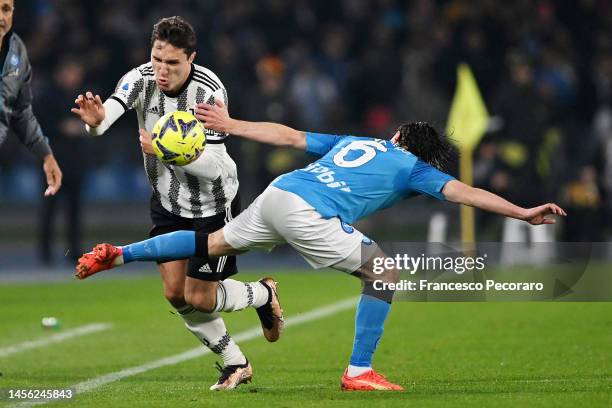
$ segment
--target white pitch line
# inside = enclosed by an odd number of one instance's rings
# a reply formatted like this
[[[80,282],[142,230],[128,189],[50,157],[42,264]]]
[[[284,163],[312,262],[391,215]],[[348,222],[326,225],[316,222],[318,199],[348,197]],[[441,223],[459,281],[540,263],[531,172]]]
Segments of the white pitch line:
[[[107,323],[94,323],[82,326],[46,337],[35,340],[22,342],[13,346],[2,348],[0,348],[0,358],[36,348],[44,347],[54,343],[58,343],[72,338],[106,330],[112,327],[112,325]]]
[[[138,366],[107,374],[88,380],[62,388],[69,388],[74,390],[75,394],[81,394],[118,380],[129,377],[162,367],[176,364],[196,358],[212,352],[206,348],[198,347],[176,355],[160,359]],[[285,323],[285,327],[296,326],[336,314],[355,307],[358,297],[354,297],[303,313],[286,319]],[[261,327],[258,326],[233,336],[234,341],[238,343],[254,339],[261,336]],[[43,404],[56,400],[36,400],[34,401],[27,401],[12,406],[15,408],[20,408]]]

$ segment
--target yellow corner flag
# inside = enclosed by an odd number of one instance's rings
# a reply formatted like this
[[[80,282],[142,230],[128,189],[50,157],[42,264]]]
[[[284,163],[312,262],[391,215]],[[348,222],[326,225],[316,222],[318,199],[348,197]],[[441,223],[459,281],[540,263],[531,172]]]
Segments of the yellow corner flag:
[[[453,99],[447,125],[447,133],[452,136],[460,151],[460,180],[469,185],[473,185],[473,152],[487,129],[489,116],[475,79],[469,67],[465,64],[460,64],[457,71],[457,86]],[[464,243],[475,243],[474,208],[461,205],[461,236]]]
[[[447,133],[451,135],[462,152],[466,150],[473,151],[485,132],[487,128],[489,120],[489,116],[475,79],[469,67],[465,64],[460,64],[457,71],[457,85],[454,97],[452,103],[447,126]]]

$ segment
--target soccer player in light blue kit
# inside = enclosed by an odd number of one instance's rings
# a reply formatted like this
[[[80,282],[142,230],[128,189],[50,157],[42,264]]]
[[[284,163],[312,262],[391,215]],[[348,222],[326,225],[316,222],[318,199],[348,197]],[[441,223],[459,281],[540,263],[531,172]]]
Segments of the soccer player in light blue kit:
[[[210,234],[187,231],[180,231],[121,247],[101,243],[81,258],[77,267],[77,276],[84,278],[96,272],[134,261],[153,261],[161,259],[180,259],[192,256],[215,257],[240,253],[252,249],[272,249],[276,244],[289,243],[315,268],[331,267],[360,277],[365,285],[357,308],[355,336],[350,363],[342,378],[341,387],[345,390],[403,390],[401,386],[392,383],[371,368],[372,358],[383,332],[383,326],[391,305],[392,291],[375,291],[371,283],[375,280],[392,283],[399,280],[399,270],[391,268],[378,275],[373,272],[373,259],[386,256],[374,242],[349,224],[404,199],[423,194],[443,200],[469,205],[534,224],[548,224],[556,222],[549,215],[566,215],[555,203],[528,209],[517,206],[490,192],[468,186],[442,171],[454,154],[454,150],[446,138],[424,122],[401,125],[391,140],[301,132],[280,124],[241,121],[230,118],[226,108],[220,102],[212,106],[198,106],[195,113],[207,128],[274,145],[295,147],[317,156],[318,160],[302,169],[280,176],[242,213],[220,230]],[[248,306],[248,301],[233,293],[220,282],[215,292],[201,290],[186,294],[188,303],[203,311],[235,311]],[[282,327],[282,316],[276,314],[269,327],[279,333]]]

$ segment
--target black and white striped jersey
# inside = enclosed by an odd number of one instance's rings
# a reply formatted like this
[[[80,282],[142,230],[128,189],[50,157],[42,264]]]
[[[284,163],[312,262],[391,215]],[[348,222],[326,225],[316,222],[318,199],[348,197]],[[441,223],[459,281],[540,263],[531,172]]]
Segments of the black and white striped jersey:
[[[215,171],[207,171],[205,175],[186,171],[186,167],[165,165],[154,156],[143,154],[145,169],[152,186],[153,192],[159,199],[163,207],[174,214],[187,218],[196,218],[207,217],[224,212],[231,203],[238,190],[238,182],[235,162],[227,153],[224,142],[228,135],[207,129],[207,144],[200,161],[206,161],[207,168]],[[104,105],[112,105],[112,101],[118,102],[123,107],[124,112],[133,108],[137,114],[139,127],[151,132],[157,120],[168,112],[177,111],[187,111],[193,113],[196,103],[214,103],[215,98],[223,100],[227,104],[227,92],[218,77],[208,69],[193,63],[190,75],[184,86],[171,97],[159,89],[156,84],[152,64],[148,62],[130,71],[119,82],[114,93]]]

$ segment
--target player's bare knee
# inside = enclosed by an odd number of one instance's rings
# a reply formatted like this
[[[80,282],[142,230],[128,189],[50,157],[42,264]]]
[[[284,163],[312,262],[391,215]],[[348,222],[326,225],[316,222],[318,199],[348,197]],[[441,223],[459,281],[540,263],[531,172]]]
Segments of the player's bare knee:
[[[183,307],[186,303],[183,288],[173,287],[164,287],[164,295],[167,300],[170,304],[176,308]]]
[[[216,304],[216,299],[212,299],[200,293],[187,293],[186,296],[186,301],[191,305],[201,312],[210,313],[214,312]]]
[[[207,293],[203,291],[198,291],[197,288],[188,288],[186,291],[185,296],[187,303],[191,305],[200,311],[207,313],[213,313],[216,305],[216,296],[211,296]]]
[[[386,269],[379,275],[377,275],[377,279],[382,281],[386,283],[395,283],[399,282],[400,276],[399,270],[397,268],[393,267],[393,268]]]
[[[214,312],[216,307],[216,294],[218,283],[200,280],[188,277],[187,280],[185,293],[186,301],[197,309],[203,312],[210,313]]]
[[[388,289],[384,289],[386,283],[397,283],[400,277],[399,272],[394,266],[388,267],[388,264],[379,260],[387,258],[385,254],[380,248],[376,248],[369,260],[359,267],[353,274],[361,279],[363,284],[362,290],[362,294],[374,297],[387,302],[391,302],[395,291]]]
[[[400,277],[399,272],[394,266],[389,267],[385,262],[380,262],[380,260],[384,259],[388,256],[379,248],[376,249],[370,258],[352,274],[367,282],[380,281],[387,283],[394,283],[398,282]]]

